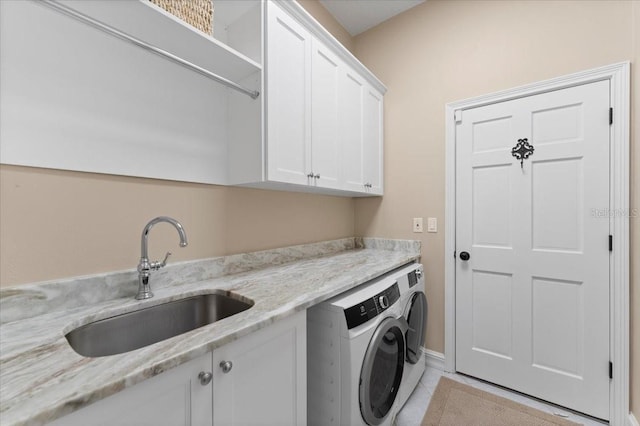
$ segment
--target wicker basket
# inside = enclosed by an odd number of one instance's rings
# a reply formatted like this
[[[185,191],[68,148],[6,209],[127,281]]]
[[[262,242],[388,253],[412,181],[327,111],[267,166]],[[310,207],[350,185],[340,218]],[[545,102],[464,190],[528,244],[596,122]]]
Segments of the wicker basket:
[[[212,0],[149,0],[153,3],[157,5],[173,15],[181,19],[192,26],[210,35],[213,35],[213,7]]]

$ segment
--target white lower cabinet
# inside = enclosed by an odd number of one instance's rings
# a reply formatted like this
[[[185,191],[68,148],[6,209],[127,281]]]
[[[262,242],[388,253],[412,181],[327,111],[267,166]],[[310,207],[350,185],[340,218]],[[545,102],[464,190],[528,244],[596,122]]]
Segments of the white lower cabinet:
[[[284,319],[206,354],[50,423],[54,426],[144,426],[213,425],[217,426],[234,425],[306,425],[306,310]],[[212,374],[212,380],[208,381],[203,376],[208,373]]]
[[[242,425],[265,425],[282,426],[305,425],[307,421],[306,398],[306,310],[295,315],[223,347],[213,352],[214,370],[214,411],[214,426]]]
[[[135,426],[152,425],[156,426],[203,425],[212,424],[212,384],[203,386],[198,377],[201,372],[211,372],[211,353],[208,353],[116,394],[54,421],[51,425],[60,426],[84,426],[88,425],[103,426]]]

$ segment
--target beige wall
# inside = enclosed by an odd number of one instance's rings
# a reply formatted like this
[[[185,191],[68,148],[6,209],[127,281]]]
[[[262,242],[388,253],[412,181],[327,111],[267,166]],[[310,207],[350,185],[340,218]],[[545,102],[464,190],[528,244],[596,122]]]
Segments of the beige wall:
[[[353,236],[354,211],[353,200],[349,198],[227,187],[1,165],[0,170],[0,282],[2,286],[134,268],[140,256],[140,235],[145,224],[155,216],[168,215],[181,221],[188,234],[189,246],[183,249],[178,247],[178,236],[170,225],[158,224],[150,235],[150,253],[156,260],[170,250],[173,254],[172,261],[194,259]]]
[[[356,199],[356,235],[402,238],[421,238],[430,310],[426,346],[441,353],[444,349],[444,232],[445,144],[444,108],[447,103],[570,73],[627,60],[634,61],[634,82],[640,81],[638,47],[640,36],[639,2],[621,1],[448,1],[430,0],[354,38],[356,56],[388,86],[385,98],[385,195],[382,199]],[[632,218],[633,274],[633,384],[632,405],[637,418],[640,411],[640,344],[638,334],[640,324],[639,243],[638,218]],[[411,232],[411,217],[437,217],[439,222],[438,234],[415,234]],[[639,208],[638,162],[640,140],[635,132],[634,137],[633,207]],[[638,101],[639,84],[634,84],[634,107]],[[635,123],[640,122],[639,108],[634,108]]]

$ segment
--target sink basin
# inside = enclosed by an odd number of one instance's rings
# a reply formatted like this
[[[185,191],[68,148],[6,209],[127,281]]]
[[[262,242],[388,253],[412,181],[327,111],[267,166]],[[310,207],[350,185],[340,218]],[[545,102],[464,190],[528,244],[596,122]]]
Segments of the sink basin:
[[[123,353],[149,345],[206,325],[241,312],[253,306],[253,302],[239,299],[223,294],[205,294],[174,301],[104,319],[87,324],[71,331],[65,336],[71,346],[78,354],[88,357],[99,357]]]

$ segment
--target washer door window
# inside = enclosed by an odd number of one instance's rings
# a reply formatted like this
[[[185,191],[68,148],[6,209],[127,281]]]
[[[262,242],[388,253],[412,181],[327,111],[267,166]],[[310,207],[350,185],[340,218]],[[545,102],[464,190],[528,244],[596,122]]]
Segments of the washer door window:
[[[404,367],[405,349],[404,334],[407,328],[406,323],[394,318],[386,318],[377,328],[369,344],[364,360],[360,378],[360,406],[363,419],[370,425],[378,425],[383,421],[390,411],[395,400],[401,381]]]
[[[424,344],[427,315],[427,301],[424,292],[415,292],[412,296],[408,305],[406,317],[408,325],[408,329],[406,333],[406,349],[407,361],[415,365],[421,358],[421,348]]]

